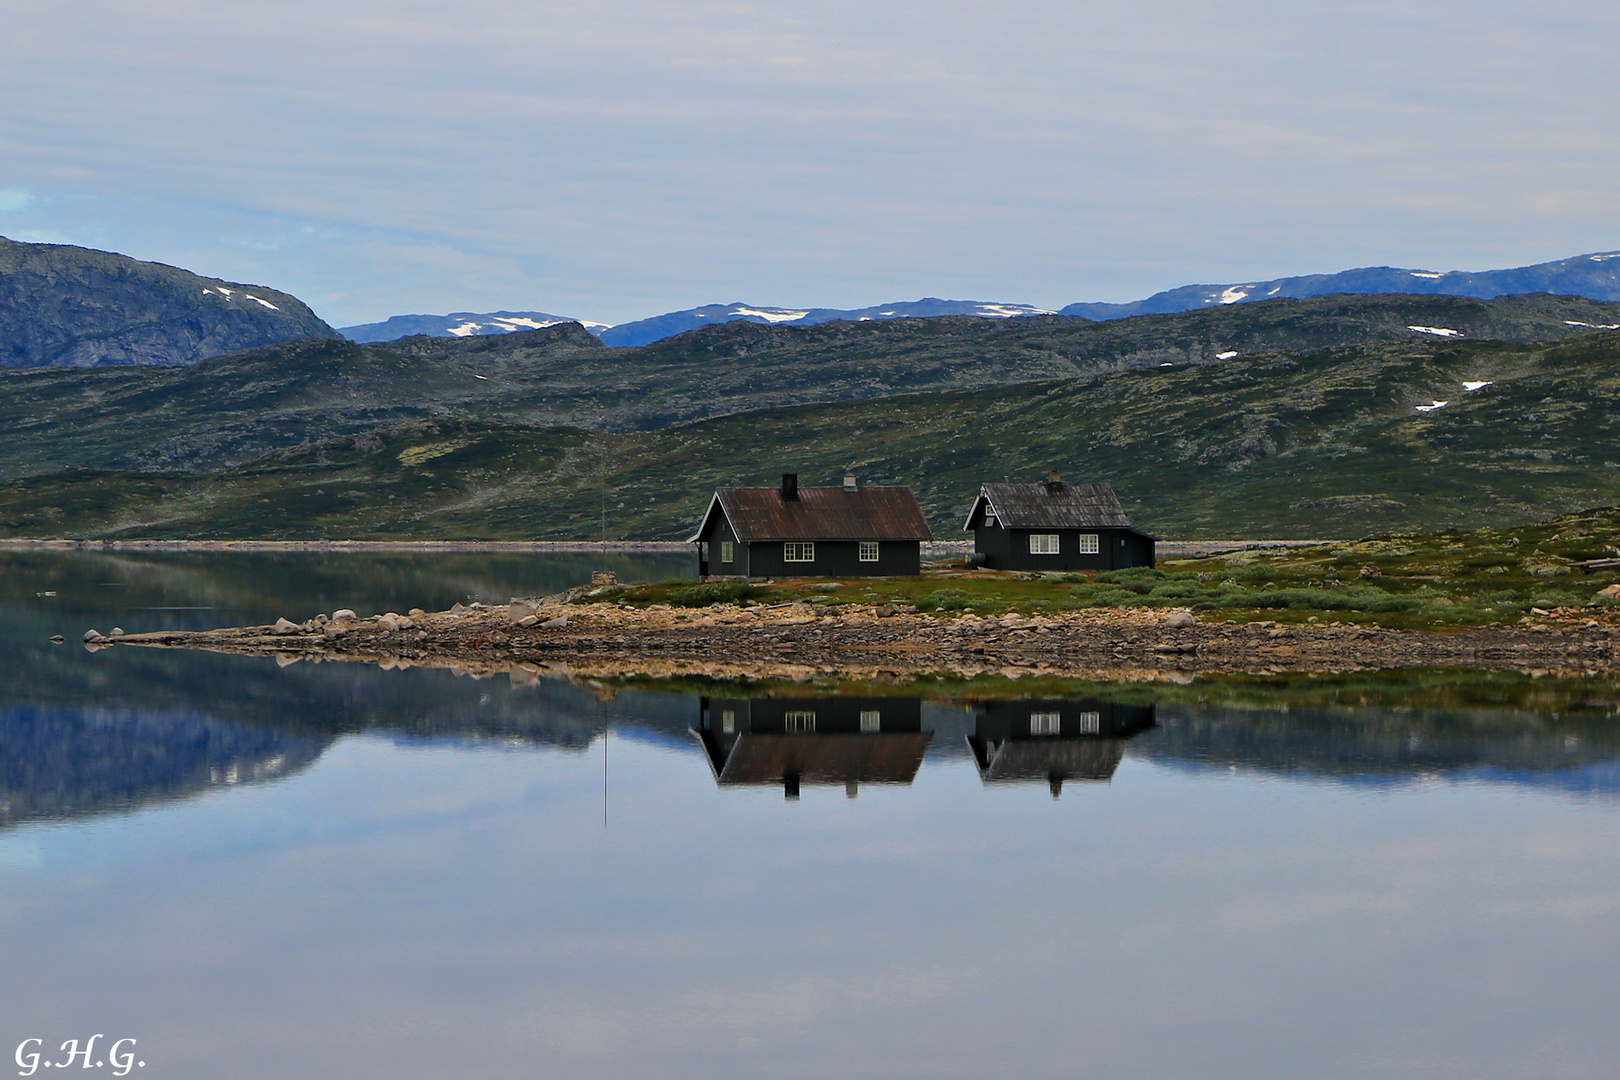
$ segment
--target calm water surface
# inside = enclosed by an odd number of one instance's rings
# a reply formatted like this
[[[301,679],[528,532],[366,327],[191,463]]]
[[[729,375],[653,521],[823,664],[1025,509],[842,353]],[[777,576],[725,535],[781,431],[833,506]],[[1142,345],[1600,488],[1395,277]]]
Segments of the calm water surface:
[[[363,667],[120,648],[88,653],[75,643],[84,629],[215,626],[352,607],[362,613],[553,591],[582,580],[596,559],[512,556],[52,555],[0,557],[0,1064],[27,1038],[60,1062],[64,1040],[136,1038],[145,1078],[428,1077],[1002,1077],[1065,1078],[1614,1077],[1620,1054],[1620,689],[1604,681],[1424,673],[1396,677],[1104,687],[866,687],[840,698],[814,688],[717,689],[688,694]],[[660,578],[691,570],[685,559],[614,560],[621,576]]]

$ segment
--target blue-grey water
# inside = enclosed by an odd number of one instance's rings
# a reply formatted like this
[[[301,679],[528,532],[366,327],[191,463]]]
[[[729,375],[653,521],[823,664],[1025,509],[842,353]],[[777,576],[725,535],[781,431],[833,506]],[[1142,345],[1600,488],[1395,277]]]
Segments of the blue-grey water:
[[[206,627],[353,607],[361,613],[555,591],[599,568],[595,557],[48,554],[0,559],[0,1066],[51,1076],[92,1036],[101,1076],[133,1054],[141,1078],[703,1077],[1156,1078],[1614,1077],[1620,1045],[1620,688],[1608,680],[1449,673],[1107,687],[867,687],[839,698],[813,687],[688,687],[688,693],[377,667],[77,645],[84,628]],[[663,578],[691,570],[683,558],[617,559],[620,577]]]

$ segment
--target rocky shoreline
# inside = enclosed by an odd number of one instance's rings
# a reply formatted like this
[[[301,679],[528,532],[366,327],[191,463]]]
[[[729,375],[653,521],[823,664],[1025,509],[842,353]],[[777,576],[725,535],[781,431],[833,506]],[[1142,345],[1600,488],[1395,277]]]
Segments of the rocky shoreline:
[[[342,611],[301,622],[191,632],[169,631],[114,636],[86,633],[86,646],[139,645],[274,656],[280,663],[336,660],[375,663],[385,668],[427,666],[484,674],[507,672],[517,682],[549,673],[608,678],[710,677],[719,679],[912,678],[923,676],[1050,677],[1107,680],[1187,679],[1200,673],[1334,672],[1423,667],[1460,667],[1573,675],[1620,673],[1620,622],[1576,617],[1442,632],[1397,630],[1351,624],[1201,623],[1188,611],[1096,609],[1040,616],[944,616],[894,612],[884,607],[847,607],[835,612],[811,603],[696,609],[563,602],[553,599],[366,618]]]

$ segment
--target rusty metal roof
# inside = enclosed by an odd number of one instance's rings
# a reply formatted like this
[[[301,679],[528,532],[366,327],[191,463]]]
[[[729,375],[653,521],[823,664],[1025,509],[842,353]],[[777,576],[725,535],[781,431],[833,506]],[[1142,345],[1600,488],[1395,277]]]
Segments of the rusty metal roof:
[[[1060,484],[1033,484],[989,483],[982,486],[963,528],[971,528],[983,505],[987,503],[1005,528],[1067,528],[1130,527],[1130,522],[1111,486],[1106,483]]]
[[[930,541],[933,536],[913,492],[907,487],[863,487],[855,491],[830,487],[799,487],[797,500],[784,500],[778,487],[731,487],[718,489],[694,541],[706,533],[717,507],[723,511],[740,541],[802,540],[853,540]]]

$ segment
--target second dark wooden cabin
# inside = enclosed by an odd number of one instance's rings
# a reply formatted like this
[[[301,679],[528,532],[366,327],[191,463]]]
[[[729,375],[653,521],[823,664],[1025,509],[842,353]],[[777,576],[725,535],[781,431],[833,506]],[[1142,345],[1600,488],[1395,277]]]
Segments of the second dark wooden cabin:
[[[963,527],[976,538],[972,565],[1004,570],[1096,571],[1155,566],[1155,537],[1132,527],[1112,487],[1105,483],[1065,484],[1054,470],[1043,484],[988,483],[982,486]]]
[[[797,474],[784,474],[780,487],[729,487],[717,489],[692,541],[698,545],[700,578],[721,577],[757,578],[803,576],[914,576],[920,573],[920,545],[933,537],[911,488],[898,486],[862,487],[854,475],[846,475],[841,487],[799,487]]]

